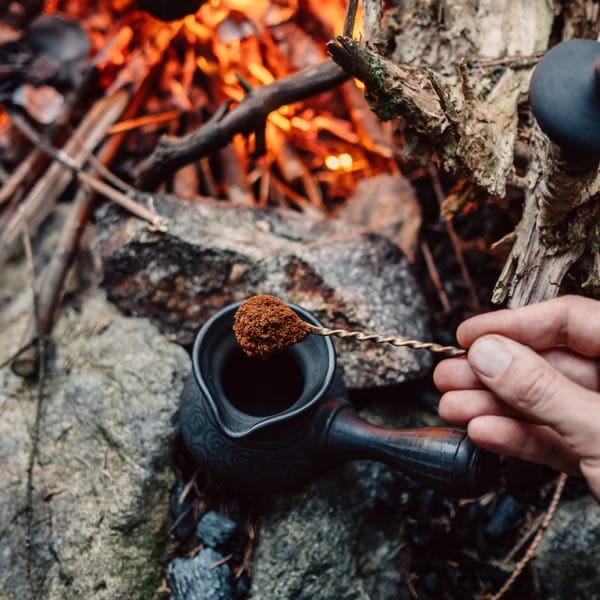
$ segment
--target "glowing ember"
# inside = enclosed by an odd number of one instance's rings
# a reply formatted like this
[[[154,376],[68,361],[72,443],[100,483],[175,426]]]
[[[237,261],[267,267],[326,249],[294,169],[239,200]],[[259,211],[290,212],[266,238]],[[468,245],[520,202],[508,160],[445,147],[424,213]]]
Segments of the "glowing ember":
[[[353,159],[351,155],[347,153],[343,153],[338,155],[330,155],[325,158],[325,164],[327,168],[333,171],[341,171],[348,172],[352,171],[354,163]]]

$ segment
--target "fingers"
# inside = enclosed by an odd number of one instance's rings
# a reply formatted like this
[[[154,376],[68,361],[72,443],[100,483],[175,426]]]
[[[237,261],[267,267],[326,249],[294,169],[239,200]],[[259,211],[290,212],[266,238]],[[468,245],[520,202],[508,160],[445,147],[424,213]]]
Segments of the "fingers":
[[[600,391],[600,375],[598,359],[579,356],[567,350],[552,350],[539,353],[551,366],[576,383],[592,391]]]
[[[597,360],[579,356],[567,350],[551,350],[539,353],[551,366],[576,383],[590,390],[600,391],[600,372]],[[481,389],[485,387],[471,368],[468,361],[463,358],[444,359],[437,365],[433,375],[435,385],[442,391],[476,389]]]
[[[461,426],[466,426],[473,418],[484,415],[491,416],[503,416],[515,418],[520,418],[519,413],[497,398],[492,392],[485,390],[466,390],[462,391],[451,391],[444,394],[440,400],[439,409],[439,413],[442,418],[449,423]]]
[[[480,380],[473,371],[468,361],[463,358],[452,358],[441,361],[435,368],[433,375],[434,382],[440,391],[476,389],[481,389],[484,387]]]
[[[544,464],[562,472],[572,475],[578,475],[582,473],[579,467],[579,457],[567,446],[558,433],[547,427],[531,424],[501,416],[482,416],[474,419],[468,424],[468,434],[474,443],[493,452],[517,457],[527,461]]]
[[[596,459],[584,459],[580,464],[581,472],[586,479],[589,485],[591,490],[597,499],[600,500],[600,461]]]
[[[600,356],[600,302],[576,296],[565,296],[550,301],[510,310],[503,310],[489,313],[471,318],[460,325],[457,331],[457,338],[460,344],[467,348],[471,346],[476,339],[485,334],[495,333],[503,335],[538,350],[543,350],[563,345],[585,356]]]
[[[476,341],[469,350],[468,361],[473,371],[485,386],[528,420],[547,424],[564,437],[568,445],[583,458],[600,457],[600,448],[597,441],[600,434],[600,394],[592,392],[571,381],[530,348],[498,335],[486,335]]]

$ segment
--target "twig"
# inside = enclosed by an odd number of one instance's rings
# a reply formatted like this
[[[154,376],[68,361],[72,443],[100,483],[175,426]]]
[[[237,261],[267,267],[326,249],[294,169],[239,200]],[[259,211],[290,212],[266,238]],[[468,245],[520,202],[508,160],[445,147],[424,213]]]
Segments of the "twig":
[[[534,557],[538,546],[542,539],[545,531],[553,517],[563,492],[565,484],[567,480],[567,475],[562,473],[558,479],[555,491],[543,521],[540,527],[532,541],[526,553],[516,566],[513,572],[501,588],[490,600],[500,600],[510,588],[514,582],[519,576],[533,557]]]
[[[82,186],[77,192],[70,211],[64,223],[57,246],[45,270],[39,294],[39,302],[35,313],[38,319],[37,323],[30,322],[26,332],[30,342],[24,349],[16,354],[12,361],[12,370],[19,376],[30,378],[36,375],[40,358],[38,345],[34,342],[41,336],[47,337],[51,332],[63,289],[65,279],[93,207],[94,194],[86,186]],[[94,158],[94,162],[106,169],[105,165],[112,163],[124,138],[124,134],[118,134],[106,141],[99,153],[99,158]],[[157,70],[153,70],[142,87],[137,91],[125,114],[131,116],[137,113]]]
[[[353,35],[355,25],[356,15],[358,7],[358,0],[349,0],[344,22],[343,29],[343,36],[351,38]]]
[[[41,358],[38,368],[38,381],[35,418],[31,439],[31,448],[28,459],[26,493],[27,539],[32,541],[34,532],[34,503],[33,499],[34,487],[33,481],[34,475],[34,468],[38,453],[46,370],[44,351],[45,340],[41,335],[37,335],[37,342]],[[39,334],[39,325],[37,284],[35,279],[33,253],[31,247],[31,243],[25,222],[22,220],[22,236],[28,273],[33,297],[34,323]],[[35,597],[39,596],[33,581],[33,545],[31,542],[28,546],[26,565],[27,578],[31,593]]]
[[[450,219],[446,219],[445,222],[447,231],[455,253],[461,272],[462,277],[468,290],[472,306],[475,311],[481,311],[481,306],[477,294],[474,287],[473,282],[466,264],[461,246],[461,241],[456,232]],[[445,198],[445,196],[439,178],[437,170],[433,165],[429,165],[428,170],[431,177],[434,190],[440,206],[442,208]]]
[[[438,294],[443,309],[445,313],[450,313],[451,309],[451,305],[442,284],[440,276],[432,256],[428,243],[424,240],[421,244],[421,250],[427,266],[430,277]]]
[[[348,81],[341,87],[341,91],[348,109],[354,128],[358,134],[361,146],[370,151],[376,153],[385,158],[390,158],[394,156],[393,146],[385,141],[382,130],[382,123],[370,109],[364,98],[364,94],[358,89],[353,81]]]
[[[122,120],[111,127],[107,130],[107,135],[113,135],[122,133],[150,125],[157,125],[177,119],[181,116],[181,111],[169,111],[158,114],[145,115],[135,118]]]
[[[327,61],[316,66],[261,87],[253,88],[234,109],[229,110],[230,102],[224,104],[210,120],[201,128],[180,138],[163,137],[152,154],[140,166],[137,179],[137,186],[142,189],[152,189],[180,168],[226,146],[237,133],[247,135],[262,128],[269,114],[283,105],[301,101],[337,87],[349,78],[348,74],[340,67],[332,61]]]
[[[107,128],[120,116],[130,100],[130,93],[121,89],[112,96],[100,99],[88,112],[72,136],[64,146],[62,151],[71,158],[77,166],[81,166],[88,155],[103,140]],[[27,223],[31,236],[53,209],[57,200],[72,180],[72,173],[56,162],[53,162],[21,203],[22,214]],[[5,261],[15,247],[20,229],[20,215],[13,216],[0,235],[0,262]],[[36,137],[40,138],[36,131]]]
[[[540,514],[531,522],[526,531],[512,548],[506,556],[501,560],[501,564],[506,565],[513,561],[514,557],[517,555],[527,542],[538,530],[545,518],[546,514]]]
[[[146,208],[129,197],[83,170],[74,159],[65,152],[55,148],[43,140],[35,130],[23,119],[18,115],[11,115],[13,122],[31,141],[35,143],[49,155],[59,167],[70,171],[82,182],[86,184],[91,188],[140,218],[145,220],[159,229],[165,230],[162,218],[155,212]]]

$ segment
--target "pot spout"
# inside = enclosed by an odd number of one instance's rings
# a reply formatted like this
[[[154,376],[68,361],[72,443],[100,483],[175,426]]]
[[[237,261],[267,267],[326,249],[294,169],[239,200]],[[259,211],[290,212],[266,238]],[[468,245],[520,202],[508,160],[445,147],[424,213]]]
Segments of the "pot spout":
[[[348,403],[331,399],[323,408],[329,413],[324,435],[325,450],[341,460],[374,460],[382,462],[398,470],[406,475],[447,496],[462,497],[475,497],[488,491],[497,478],[499,470],[499,456],[478,447],[469,439],[465,430],[456,428],[431,427],[415,429],[394,430],[377,427],[361,419]]]

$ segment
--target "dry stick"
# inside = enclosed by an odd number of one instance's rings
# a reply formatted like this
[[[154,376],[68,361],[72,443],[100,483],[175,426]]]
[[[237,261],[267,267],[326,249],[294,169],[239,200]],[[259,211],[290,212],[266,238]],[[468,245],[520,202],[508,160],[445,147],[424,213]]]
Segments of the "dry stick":
[[[45,382],[45,361],[43,357],[39,364],[35,419],[31,439],[31,448],[28,459],[26,493],[26,503],[25,512],[27,520],[27,538],[33,541],[34,511],[33,497],[34,489],[33,479],[39,444],[39,437],[42,414],[42,406]],[[38,303],[37,284],[35,279],[33,254],[29,235],[25,221],[22,221],[22,238],[25,254],[26,264],[33,296],[34,323],[38,326],[39,321],[38,312]],[[33,550],[34,544],[29,543],[26,562],[26,572],[30,590],[33,596],[37,597],[39,590],[34,589],[33,574]],[[37,341],[41,355],[44,356],[43,348],[45,341],[42,335],[37,335]]]
[[[491,596],[490,600],[499,600],[502,598],[522,572],[530,561],[535,555],[537,548],[543,537],[544,533],[550,522],[557,508],[567,479],[567,475],[562,473],[558,479],[556,488],[549,507],[542,523],[525,554],[521,560],[517,564],[514,571],[496,594]]]
[[[547,515],[548,514],[539,514],[530,524],[525,532],[507,554],[501,559],[500,564],[505,566],[512,562],[516,556],[531,538],[539,529]]]
[[[79,86],[67,99],[66,105],[58,119],[45,130],[45,137],[50,141],[55,143],[60,132],[69,122],[73,109],[81,103],[94,78],[98,64],[106,60],[110,52],[118,41],[123,28],[121,28],[103,47],[95,56]],[[3,184],[0,190],[0,205],[7,201],[20,188],[35,180],[35,175],[41,172],[47,165],[47,155],[38,148],[34,148],[25,159],[21,162],[17,168]]]
[[[40,347],[36,342],[40,336],[47,338],[51,333],[57,308],[59,304],[65,279],[79,244],[83,232],[92,211],[94,196],[87,187],[81,187],[77,192],[69,213],[64,223],[58,243],[49,263],[45,269],[39,292],[39,299],[37,309],[34,313],[37,317],[37,324],[31,319],[26,330],[26,339],[30,342],[15,354],[11,362],[13,372],[23,377],[32,378],[37,374],[40,358]],[[122,133],[114,136],[105,142],[95,161],[104,167],[113,161],[126,135]],[[149,75],[141,88],[137,92],[125,113],[127,118],[137,114],[158,69],[154,69]]]
[[[355,25],[356,15],[358,8],[358,0],[349,0],[344,22],[343,31],[343,37],[352,37]]]
[[[22,202],[20,214],[15,214],[9,221],[0,235],[0,263],[6,260],[15,247],[20,229],[21,214],[25,218],[30,234],[33,234],[53,209],[58,198],[64,191],[72,179],[72,173],[57,162],[53,162]],[[63,148],[64,153],[72,158],[75,164],[80,167],[88,155],[104,138],[108,127],[112,125],[121,114],[129,102],[130,94],[125,90],[121,90],[113,95],[97,101],[87,114]]]
[[[226,102],[208,122],[198,130],[180,138],[162,137],[152,154],[141,164],[137,180],[137,186],[142,189],[152,189],[180,168],[226,146],[237,133],[248,135],[262,128],[269,114],[283,105],[301,101],[337,87],[349,78],[348,74],[333,61],[329,60],[316,66],[277,81],[272,84],[252,89],[234,109],[228,110],[232,102]]]
[[[128,119],[125,118],[117,123],[107,130],[107,135],[114,135],[119,134],[150,125],[158,125],[178,119],[181,115],[180,111],[170,111],[156,114],[146,115],[134,118]]]
[[[438,294],[443,309],[445,313],[451,313],[451,305],[442,284],[441,279],[433,258],[431,251],[427,242],[424,239],[421,244],[421,250],[427,266],[430,277]]]
[[[147,221],[161,231],[166,229],[163,219],[155,212],[145,207],[113,187],[101,181],[81,168],[73,158],[63,151],[55,148],[43,140],[35,130],[29,126],[27,122],[18,115],[11,115],[13,122],[31,141],[35,143],[54,159],[57,166],[72,173],[77,178],[94,190],[138,217]]]
[[[477,311],[481,311],[481,305],[473,284],[468,268],[466,264],[461,246],[461,242],[450,219],[446,219],[446,228],[456,256],[461,272],[461,274],[469,292],[472,307]],[[437,170],[431,165],[428,170],[432,179],[433,188],[441,208],[445,199],[444,193],[440,182]]]
[[[385,158],[392,158],[394,154],[393,146],[384,139],[381,120],[372,112],[367,103],[362,92],[358,89],[353,81],[348,81],[340,88],[352,122],[360,140],[360,145],[367,150],[376,153]]]

